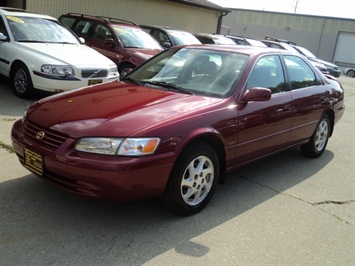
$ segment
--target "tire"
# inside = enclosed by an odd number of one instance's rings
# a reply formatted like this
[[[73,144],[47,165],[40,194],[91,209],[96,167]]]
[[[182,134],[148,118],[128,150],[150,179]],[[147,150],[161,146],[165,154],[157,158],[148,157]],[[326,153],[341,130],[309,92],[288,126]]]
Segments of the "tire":
[[[136,67],[132,64],[126,63],[124,64],[123,65],[119,67],[119,73],[121,78],[125,77],[128,74]]]
[[[355,77],[355,70],[348,70],[347,73],[348,76],[351,77]]]
[[[305,144],[301,146],[301,150],[303,154],[307,157],[314,158],[321,156],[325,149],[327,145],[331,130],[331,125],[329,117],[325,113],[319,122],[315,131],[311,137],[308,143]]]
[[[170,175],[169,180],[162,199],[164,204],[174,212],[180,215],[186,216],[195,214],[201,211],[208,203],[212,197],[218,184],[220,163],[216,152],[212,147],[202,142],[198,142],[186,148],[179,157],[176,162]]]
[[[21,98],[29,98],[34,92],[32,81],[28,70],[26,66],[22,63],[16,63],[13,67],[11,74],[11,80],[14,91],[17,96]]]

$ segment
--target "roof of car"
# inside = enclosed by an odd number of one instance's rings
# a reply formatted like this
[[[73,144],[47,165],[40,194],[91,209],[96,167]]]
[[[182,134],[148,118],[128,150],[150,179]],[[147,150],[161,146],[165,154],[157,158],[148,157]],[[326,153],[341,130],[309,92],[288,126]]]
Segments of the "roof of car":
[[[38,13],[27,10],[16,8],[4,7],[0,7],[0,12],[5,15],[8,16],[19,16],[34,17],[38,17],[50,19],[57,20],[56,18],[43,14]]]
[[[103,16],[98,16],[85,14],[79,13],[68,13],[61,16],[63,16],[79,17],[100,21],[102,21],[108,24],[121,24],[134,26],[138,26],[137,24],[131,21],[122,19],[109,17]]]
[[[159,29],[165,31],[172,31],[187,32],[187,31],[179,29],[173,28],[169,26],[165,26],[151,25],[138,25],[143,28]]]
[[[183,48],[190,49],[199,49],[216,50],[230,52],[234,52],[246,54],[250,55],[263,54],[271,53],[288,54],[297,54],[290,51],[279,49],[267,47],[252,46],[242,45],[225,45],[203,44],[195,44],[193,45],[182,45],[177,47],[177,49]],[[169,49],[174,49],[174,47],[173,47]]]

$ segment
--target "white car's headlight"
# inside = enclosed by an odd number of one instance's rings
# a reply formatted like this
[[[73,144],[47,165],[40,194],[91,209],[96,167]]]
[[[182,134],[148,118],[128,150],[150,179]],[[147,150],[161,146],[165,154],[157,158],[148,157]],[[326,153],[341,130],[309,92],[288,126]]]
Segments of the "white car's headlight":
[[[118,70],[116,65],[114,66],[110,66],[109,70],[109,74],[110,76],[114,76],[118,75]]]
[[[68,65],[42,65],[41,70],[43,73],[48,74],[62,76],[74,76],[75,74],[75,73],[72,67]]]
[[[86,152],[100,154],[111,155],[134,156],[138,156],[151,154],[155,151],[159,144],[160,140],[159,138],[129,138],[125,139],[117,138],[100,138],[83,138],[78,141],[75,147],[76,150]]]

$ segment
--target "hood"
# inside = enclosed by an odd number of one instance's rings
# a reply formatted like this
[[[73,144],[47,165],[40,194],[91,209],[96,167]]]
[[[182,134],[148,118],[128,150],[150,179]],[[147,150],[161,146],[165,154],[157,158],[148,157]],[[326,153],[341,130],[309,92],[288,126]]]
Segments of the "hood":
[[[101,65],[106,67],[110,64],[114,64],[111,60],[101,54],[93,49],[85,45],[79,44],[63,44],[41,43],[18,43],[17,44],[20,49],[26,50],[41,57],[43,57],[45,62],[51,64],[67,64],[75,66],[80,66]]]
[[[134,56],[142,59],[143,61],[143,62],[149,59],[155,55],[163,51],[163,49],[147,49],[129,48],[124,48],[130,51],[130,56],[134,55]]]
[[[222,99],[177,93],[129,84],[118,81],[76,90],[45,98],[36,102],[28,109],[26,118],[39,125],[67,134],[73,138],[77,138],[85,136],[117,136],[121,137],[133,135],[135,133],[142,133],[144,129],[155,127],[161,124],[177,119],[202,112],[201,109],[213,107],[211,106],[222,101]]]

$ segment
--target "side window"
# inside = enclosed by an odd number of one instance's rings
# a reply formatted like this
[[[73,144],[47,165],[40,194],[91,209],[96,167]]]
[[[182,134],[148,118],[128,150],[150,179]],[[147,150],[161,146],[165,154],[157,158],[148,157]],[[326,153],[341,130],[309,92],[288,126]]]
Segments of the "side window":
[[[284,56],[287,70],[290,80],[292,90],[308,87],[318,85],[320,84],[316,77],[315,73],[313,71],[304,60],[299,57],[289,55],[291,56]]]
[[[286,84],[282,66],[279,56],[275,55],[265,56],[260,58],[256,63],[249,77],[247,84],[247,88],[250,89],[254,87],[260,87],[269,88],[273,94],[287,91],[286,90]]]
[[[159,44],[163,46],[164,42],[168,42],[170,43],[168,36],[163,32],[161,31],[155,30],[152,32],[152,36],[159,42]]]
[[[75,21],[75,18],[67,17],[61,17],[60,20],[60,22],[64,24],[68,27],[72,29],[72,27]]]
[[[76,25],[74,31],[78,36],[88,36],[89,31],[92,25],[92,23],[88,21],[84,20],[80,20]]]
[[[8,36],[4,22],[1,16],[0,18],[0,34],[4,35],[3,36],[3,38],[8,37]]]
[[[94,33],[93,39],[99,42],[103,42],[102,43],[108,38],[112,38],[112,36],[108,28],[100,24],[96,26]]]

